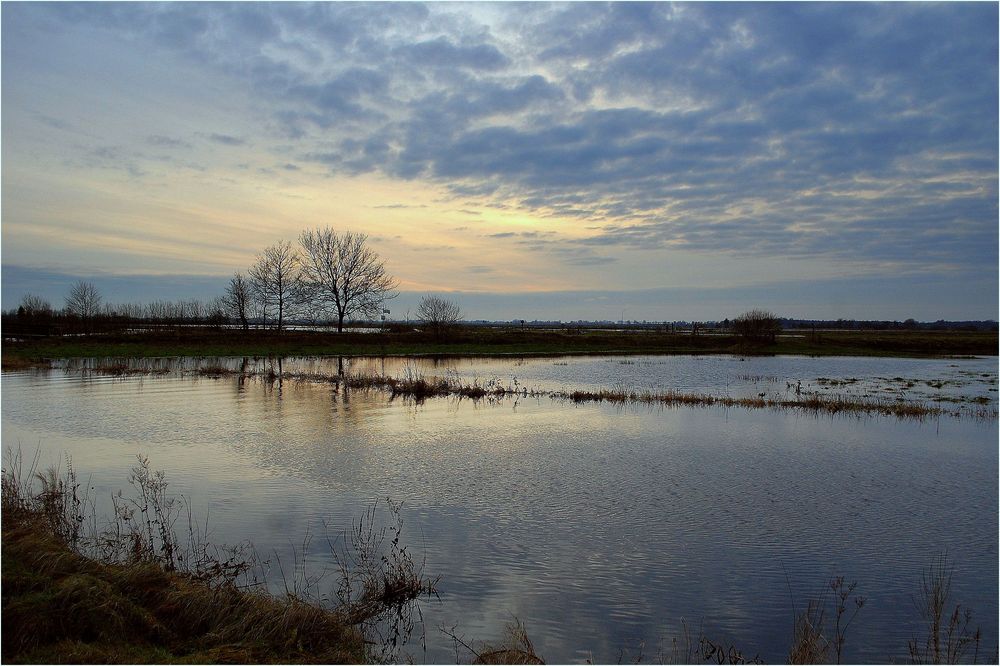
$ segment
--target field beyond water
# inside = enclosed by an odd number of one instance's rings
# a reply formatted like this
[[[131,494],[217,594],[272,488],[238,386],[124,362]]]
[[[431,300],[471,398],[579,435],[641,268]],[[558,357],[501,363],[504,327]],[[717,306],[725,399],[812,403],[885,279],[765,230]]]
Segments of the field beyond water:
[[[2,351],[4,368],[13,368],[55,358],[84,357],[241,356],[348,356],[457,355],[670,354],[708,354],[931,357],[936,356],[998,355],[998,333],[994,331],[792,331],[779,335],[774,343],[748,342],[732,335],[679,333],[651,330],[535,329],[476,327],[461,327],[440,336],[412,330],[390,330],[384,333],[333,333],[313,331],[246,331],[180,328],[137,333],[5,340]]]

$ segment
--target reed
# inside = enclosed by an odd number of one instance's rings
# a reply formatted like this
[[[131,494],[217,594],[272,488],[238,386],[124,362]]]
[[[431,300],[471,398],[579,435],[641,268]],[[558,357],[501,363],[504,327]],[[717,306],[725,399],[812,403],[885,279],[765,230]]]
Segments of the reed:
[[[864,399],[841,396],[825,396],[813,395],[795,399],[784,399],[752,396],[738,397],[691,393],[638,391],[614,389],[603,389],[594,391],[552,392],[547,394],[554,398],[568,400],[576,403],[593,402],[604,402],[623,405],[638,404],[656,405],[668,407],[691,406],[803,411],[811,413],[894,416],[900,418],[922,419],[941,416],[970,417],[981,419],[997,419],[997,409],[983,406],[948,409],[941,406],[914,402],[891,401],[884,399]]]
[[[144,365],[137,366],[124,362],[109,363],[96,365],[88,370],[83,370],[92,374],[99,375],[122,377],[127,376],[162,375],[171,372],[169,368]]]

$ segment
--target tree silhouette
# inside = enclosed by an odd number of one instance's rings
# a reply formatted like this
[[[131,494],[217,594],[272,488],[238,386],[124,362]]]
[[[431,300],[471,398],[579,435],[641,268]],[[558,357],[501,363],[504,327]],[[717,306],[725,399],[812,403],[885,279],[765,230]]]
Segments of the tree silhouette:
[[[276,326],[278,331],[282,330],[284,321],[297,299],[297,289],[299,274],[299,254],[288,241],[281,241],[269,247],[259,254],[256,261],[249,271],[253,289],[265,309],[275,308],[277,312]]]
[[[223,303],[229,315],[237,318],[240,322],[242,330],[246,331],[249,327],[248,316],[252,294],[252,285],[241,273],[236,272],[227,285],[223,299]]]
[[[337,331],[342,333],[344,320],[359,313],[373,319],[380,315],[384,301],[397,297],[395,279],[387,273],[383,261],[367,243],[367,235],[348,231],[340,233],[329,227],[303,231],[299,239],[303,254],[301,270],[302,286],[305,297],[316,307],[337,317]]]
[[[80,280],[72,286],[66,298],[66,304],[65,308],[67,313],[87,321],[91,320],[99,313],[102,300],[102,297],[94,284],[86,281]]]
[[[427,295],[422,298],[417,307],[416,316],[430,328],[436,336],[440,336],[446,329],[460,320],[461,316],[461,309],[457,303],[434,295]]]

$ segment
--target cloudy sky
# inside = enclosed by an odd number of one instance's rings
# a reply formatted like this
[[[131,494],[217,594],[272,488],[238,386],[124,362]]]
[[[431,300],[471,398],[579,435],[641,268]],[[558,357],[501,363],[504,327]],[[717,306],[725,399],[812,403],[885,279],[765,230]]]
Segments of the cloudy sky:
[[[320,224],[365,232],[401,283],[400,314],[417,294],[454,292],[471,318],[720,319],[757,306],[800,317],[997,319],[998,266],[998,9],[996,3],[598,4],[3,3],[2,10],[2,232],[3,308],[14,306],[24,291],[43,293],[57,305],[75,276],[95,278],[111,300],[211,296],[263,247]]]

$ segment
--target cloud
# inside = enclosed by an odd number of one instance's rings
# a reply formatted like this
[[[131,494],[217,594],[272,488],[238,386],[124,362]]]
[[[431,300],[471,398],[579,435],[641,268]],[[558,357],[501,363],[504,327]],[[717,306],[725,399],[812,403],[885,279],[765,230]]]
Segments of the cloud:
[[[253,102],[252,115],[267,119],[254,136],[254,149],[271,151],[274,165],[291,160],[322,165],[331,176],[369,174],[430,183],[451,193],[453,208],[510,210],[579,225],[560,260],[595,265],[612,261],[597,250],[667,248],[716,253],[951,267],[972,264],[995,273],[997,260],[998,127],[997,8],[995,4],[651,3],[500,5],[486,9],[456,5],[330,3],[167,5],[153,4],[13,6],[6,11],[19,25],[29,17],[69,32],[86,28],[125,36],[143,48],[157,49],[244,87]],[[241,127],[232,134],[203,133],[212,143],[245,145]]]
[[[213,142],[229,146],[238,146],[246,144],[246,140],[241,138],[229,135],[216,133],[208,134],[208,139]]]
[[[502,68],[508,65],[510,60],[494,46],[489,44],[456,45],[443,36],[435,39],[397,47],[394,51],[394,55],[418,67],[422,66],[450,68],[458,67],[482,70],[493,70]]]
[[[176,138],[160,135],[151,135],[146,138],[146,142],[153,146],[164,148],[189,148],[192,146],[187,142]]]

